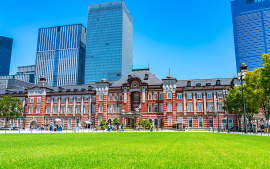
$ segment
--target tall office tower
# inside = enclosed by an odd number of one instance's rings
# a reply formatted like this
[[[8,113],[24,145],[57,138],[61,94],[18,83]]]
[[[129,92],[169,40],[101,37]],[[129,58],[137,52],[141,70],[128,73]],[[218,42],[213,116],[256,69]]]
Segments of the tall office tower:
[[[123,77],[128,75],[132,70],[132,54],[133,32],[133,20],[131,15],[129,11],[122,0],[121,1],[106,3],[101,4],[89,5],[88,14],[88,22],[86,42],[86,51],[85,74],[85,84],[89,84],[91,82],[99,82],[103,77],[112,82],[119,80]]]
[[[70,25],[54,27],[46,28],[39,29],[38,38],[36,59],[35,82],[36,83],[38,82],[40,77],[44,75],[47,79],[47,83],[51,86],[79,85],[83,83],[84,74],[85,50],[85,46],[86,30],[84,26],[80,24],[76,24],[74,25]]]
[[[24,77],[24,79],[20,79],[26,81],[33,83],[34,83],[35,71],[35,65],[30,65],[28,66],[21,66],[17,68],[17,72],[15,76],[19,76]]]
[[[240,66],[242,62],[247,64],[249,71],[259,67],[263,67],[263,63],[260,56],[264,53],[269,53],[270,45],[270,0],[235,0],[231,2],[233,24],[234,34],[235,50],[236,60],[237,72],[240,72]]]
[[[11,55],[12,51],[13,39],[2,36],[0,36],[0,76],[2,76],[9,75],[10,67]]]

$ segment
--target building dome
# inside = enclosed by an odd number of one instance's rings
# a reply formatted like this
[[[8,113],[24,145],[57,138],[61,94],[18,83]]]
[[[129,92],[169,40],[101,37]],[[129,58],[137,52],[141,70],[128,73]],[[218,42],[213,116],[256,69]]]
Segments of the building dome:
[[[247,70],[247,65],[244,63],[242,63],[240,67],[240,70]]]
[[[42,75],[39,79],[39,82],[44,82],[42,83],[46,82],[46,80],[45,76]]]
[[[169,79],[173,79],[173,76],[169,75],[165,78]]]
[[[104,83],[108,81],[104,78],[100,81]]]

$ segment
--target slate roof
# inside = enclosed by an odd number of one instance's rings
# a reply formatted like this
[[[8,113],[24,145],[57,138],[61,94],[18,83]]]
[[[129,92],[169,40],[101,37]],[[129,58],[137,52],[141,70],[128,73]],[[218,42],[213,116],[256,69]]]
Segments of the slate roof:
[[[162,81],[155,76],[155,75],[148,71],[141,71],[137,72],[132,72],[128,75],[131,75],[133,78],[134,76],[138,78],[143,82],[146,83],[148,83],[148,85],[161,85],[162,83]],[[128,76],[127,76],[123,78],[118,81],[117,81],[110,86],[112,87],[119,87],[123,85],[125,82],[126,84],[128,80]],[[145,78],[145,74],[148,74],[148,80],[143,79]]]
[[[223,78],[221,79],[206,79],[190,80],[178,80],[177,83],[177,87],[185,87],[187,86],[187,82],[189,81],[191,82],[191,86],[196,86],[197,83],[201,83],[201,86],[206,86],[206,83],[211,83],[211,86],[216,85],[216,81],[219,80],[220,80],[221,84],[221,86],[224,85],[231,85],[231,83],[233,79],[234,78]]]

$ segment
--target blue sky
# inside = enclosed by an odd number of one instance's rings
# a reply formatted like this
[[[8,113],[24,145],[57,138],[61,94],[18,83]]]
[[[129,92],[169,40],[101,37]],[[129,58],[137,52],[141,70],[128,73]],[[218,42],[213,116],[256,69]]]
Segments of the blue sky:
[[[146,68],[149,60],[150,66],[150,71],[155,74],[161,79],[167,77],[170,68],[173,76],[179,80],[188,79],[220,78],[235,77],[236,73],[232,21],[231,16],[230,0],[165,0],[124,0],[134,19],[133,61],[134,68]],[[35,58],[38,29],[46,27],[80,23],[87,27],[87,15],[88,5],[98,3],[109,2],[109,0],[48,0],[44,1],[36,0],[15,0],[11,1],[0,1],[0,35],[10,37],[14,39],[10,74],[14,74],[18,66],[35,64]]]

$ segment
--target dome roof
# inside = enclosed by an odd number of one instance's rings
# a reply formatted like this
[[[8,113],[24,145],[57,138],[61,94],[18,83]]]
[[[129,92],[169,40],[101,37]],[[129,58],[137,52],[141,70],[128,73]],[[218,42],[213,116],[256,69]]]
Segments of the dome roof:
[[[100,81],[104,83],[108,81],[104,78]]]
[[[244,63],[242,63],[240,67],[246,67],[248,66]]]
[[[173,76],[169,75],[165,78],[169,79],[173,79]]]

